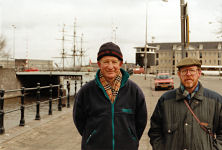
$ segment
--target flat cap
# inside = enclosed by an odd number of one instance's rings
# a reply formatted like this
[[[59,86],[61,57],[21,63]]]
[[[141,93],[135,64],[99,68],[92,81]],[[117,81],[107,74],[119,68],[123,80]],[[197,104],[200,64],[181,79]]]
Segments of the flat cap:
[[[187,57],[183,59],[177,64],[177,66],[175,67],[179,68],[187,66],[196,66],[201,67],[201,63],[198,59],[194,58],[191,58]]]

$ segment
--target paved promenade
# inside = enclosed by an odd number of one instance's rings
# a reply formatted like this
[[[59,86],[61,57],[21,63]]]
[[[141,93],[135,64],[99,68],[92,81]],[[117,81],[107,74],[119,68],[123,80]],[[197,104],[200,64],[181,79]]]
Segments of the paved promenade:
[[[81,138],[76,129],[73,123],[72,116],[72,107],[70,108],[63,108],[62,112],[55,111],[52,116],[42,116],[41,120],[34,120],[28,123],[27,122],[25,127],[16,127],[5,131],[6,134],[0,135],[0,150],[80,150]],[[151,150],[147,134],[149,127],[149,119],[151,115],[156,104],[157,100],[165,91],[153,91],[153,81],[148,76],[147,80],[144,80],[144,77],[140,75],[134,75],[129,77],[136,82],[142,89],[145,95],[147,104],[148,112],[148,123],[144,133],[140,141],[140,145],[139,150]],[[222,84],[222,80],[214,79],[209,81],[212,85],[212,89],[222,90],[220,85]],[[208,79],[203,79],[204,84],[208,85]],[[178,78],[176,82],[176,88],[178,85]]]

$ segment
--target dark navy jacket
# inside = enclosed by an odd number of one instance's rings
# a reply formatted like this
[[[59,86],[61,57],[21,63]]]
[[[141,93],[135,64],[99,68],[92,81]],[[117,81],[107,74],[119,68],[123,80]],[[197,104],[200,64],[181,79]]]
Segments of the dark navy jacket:
[[[118,94],[113,104],[110,102],[109,98],[100,82],[98,77],[99,71],[97,73],[96,78],[83,86],[78,93],[74,104],[73,115],[74,122],[78,130],[82,137],[82,150],[138,150],[139,141],[145,128],[147,121],[147,113],[145,99],[143,94],[140,88],[132,81],[128,79],[129,75],[122,68],[121,71],[123,76],[120,89]]]

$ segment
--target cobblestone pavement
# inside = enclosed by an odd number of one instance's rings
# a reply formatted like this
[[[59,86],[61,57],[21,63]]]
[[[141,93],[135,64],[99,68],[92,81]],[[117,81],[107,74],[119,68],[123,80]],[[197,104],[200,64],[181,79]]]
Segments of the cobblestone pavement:
[[[81,138],[76,129],[73,123],[72,116],[72,108],[63,108],[63,111],[59,112],[55,112],[52,116],[42,116],[41,120],[34,120],[26,124],[25,127],[16,127],[5,131],[6,134],[0,135],[0,150],[40,150],[38,149],[45,150],[80,150]],[[138,75],[134,75],[129,77],[136,82],[142,89],[145,94],[148,112],[148,121],[147,126],[141,139],[140,142],[139,150],[152,150],[152,149],[149,143],[149,139],[147,135],[148,130],[150,122],[149,121],[154,108],[160,95],[167,91],[159,91],[157,92],[153,90],[153,80],[150,76],[144,81],[144,76]],[[222,85],[222,81],[214,78],[210,79],[202,78],[203,84],[209,86],[213,89],[220,91],[222,90],[221,83]],[[175,78],[176,86],[177,87],[179,83],[177,78]],[[212,84],[212,88],[210,85]]]

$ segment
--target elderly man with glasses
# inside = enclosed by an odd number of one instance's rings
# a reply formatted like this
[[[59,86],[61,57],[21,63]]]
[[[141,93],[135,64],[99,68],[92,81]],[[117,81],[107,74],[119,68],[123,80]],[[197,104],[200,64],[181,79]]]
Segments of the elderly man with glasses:
[[[159,99],[151,118],[151,126],[148,133],[153,150],[222,150],[222,96],[215,92],[203,87],[199,80],[201,73],[201,64],[199,60],[194,58],[184,58],[179,62],[177,66],[178,70],[178,74],[181,83],[179,88],[167,92],[162,95]]]

